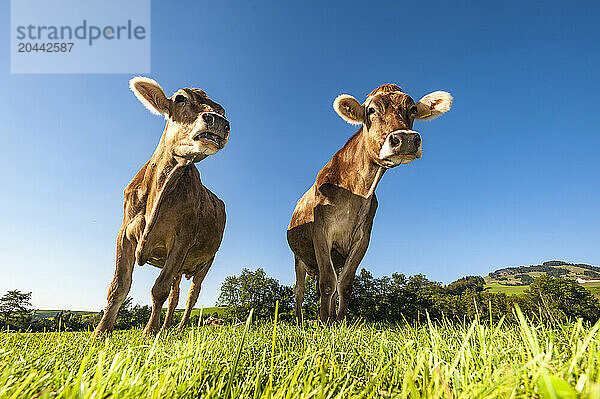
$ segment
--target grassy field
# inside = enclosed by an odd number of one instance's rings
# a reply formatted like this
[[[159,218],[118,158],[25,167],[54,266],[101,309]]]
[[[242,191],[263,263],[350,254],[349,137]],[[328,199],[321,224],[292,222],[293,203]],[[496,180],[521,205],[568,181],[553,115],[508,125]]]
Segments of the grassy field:
[[[68,312],[73,314],[84,315],[96,314],[98,312],[88,311],[82,311],[60,310],[37,309],[33,311],[33,315],[34,319],[45,318],[51,318],[56,316],[60,312]],[[202,311],[204,315],[216,313],[221,313],[227,308],[223,307],[207,307],[205,308],[196,308],[192,309],[192,315],[199,315]],[[175,312],[178,313],[183,313],[185,309],[176,309]]]
[[[120,331],[102,339],[90,340],[90,333],[0,333],[0,398],[33,397],[89,398],[188,397],[224,398],[233,397],[255,398],[264,397],[298,398],[437,397],[471,398],[482,397],[600,397],[600,359],[599,324],[593,327],[578,323],[550,327],[529,322],[521,316],[519,324],[476,322],[469,325],[431,324],[417,327],[407,326],[342,325],[325,328],[314,324],[299,328],[284,324],[191,328],[180,334],[170,332],[151,338],[143,338],[140,330]]]
[[[600,268],[590,265],[574,264],[566,263],[562,261],[552,261],[537,265],[511,267],[498,269],[484,277],[485,283],[490,284],[519,285],[524,283],[519,277],[528,276],[534,279],[542,275],[549,274],[558,276],[559,275],[563,278],[574,280],[578,278],[582,278],[586,279],[594,276],[594,273],[600,272]]]
[[[495,292],[504,293],[508,295],[518,294],[523,292],[528,286],[529,285],[517,286],[511,286],[494,283],[490,284],[485,284],[485,289],[491,292]]]
[[[508,295],[512,295],[521,293],[528,287],[527,285],[511,286],[494,283],[490,283],[485,285],[485,289],[491,292],[499,292],[504,293]],[[600,283],[586,283],[581,285],[590,291],[597,297],[600,298]]]
[[[204,308],[198,308],[192,309],[192,315],[199,315],[202,313],[204,316],[216,313],[218,313],[221,317],[226,309],[226,307],[206,307]],[[184,309],[179,309],[175,311],[178,312],[184,312]]]
[[[60,310],[37,309],[33,311],[33,318],[35,319],[46,318],[50,318],[55,317],[58,313],[63,312],[69,312],[73,314],[83,315],[87,315],[96,313],[97,312],[85,311],[80,311]]]
[[[589,290],[595,295],[600,298],[600,283],[599,283],[593,282],[595,283],[586,283],[581,285],[583,286]]]

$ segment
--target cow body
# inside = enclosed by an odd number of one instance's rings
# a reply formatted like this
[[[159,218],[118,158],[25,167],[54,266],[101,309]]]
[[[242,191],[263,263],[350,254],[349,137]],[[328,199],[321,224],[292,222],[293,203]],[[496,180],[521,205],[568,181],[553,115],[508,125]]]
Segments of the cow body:
[[[381,173],[378,166],[363,159],[360,133],[357,133],[343,148],[339,150],[319,173],[315,182],[299,201],[294,211],[287,235],[289,245],[295,256],[296,282],[296,313],[300,317],[301,302],[299,290],[303,288],[306,273],[319,278],[321,298],[329,298],[329,305],[321,306],[321,320],[332,320],[338,316],[332,313],[335,309],[335,300],[334,291],[338,293],[341,305],[347,309],[347,302],[342,302],[348,295],[355,272],[367,249],[374,218],[378,203],[375,195],[367,195],[372,187],[376,185]]]
[[[315,182],[298,202],[287,230],[287,239],[295,258],[296,283],[295,287],[296,317],[301,323],[301,308],[304,295],[306,273],[318,277],[321,300],[320,319],[324,322],[345,319],[353,281],[357,269],[368,248],[374,218],[378,205],[374,191],[386,170],[422,157],[421,136],[412,130],[413,119],[430,119],[446,111],[450,108],[451,96],[444,92],[435,92],[416,103],[396,85],[385,85],[373,91],[362,106],[351,96],[343,95],[338,97],[334,103],[334,107],[340,116],[350,123],[363,125],[331,159],[318,174]],[[339,302],[336,310],[336,299],[339,295]]]
[[[151,291],[152,299],[152,314],[145,329],[145,333],[157,330],[160,325],[160,314],[162,307],[168,296],[168,309],[163,328],[169,327],[179,298],[179,286],[182,275],[193,279],[180,328],[185,325],[197,300],[202,282],[212,264],[223,237],[226,218],[224,202],[202,184],[200,175],[194,164],[224,148],[229,136],[229,124],[225,118],[223,108],[208,98],[205,93],[197,89],[182,89],[168,100],[156,82],[146,78],[136,78],[131,81],[132,89],[140,101],[153,112],[165,115],[168,121],[158,146],[151,158],[136,175],[124,191],[124,216],[117,240],[116,270],[108,294],[108,305],[102,319],[96,329],[96,334],[113,329],[118,310],[130,289],[134,263],[141,265],[147,263],[162,269]]]
[[[137,253],[136,260],[139,265],[147,263],[162,269],[166,261],[169,238],[176,236],[181,240],[188,242],[190,246],[184,261],[178,270],[182,274],[193,275],[198,271],[198,267],[211,261],[220,246],[225,226],[225,203],[202,184],[198,170],[194,164],[181,166],[181,171],[176,171],[180,176],[174,178],[170,188],[166,188],[164,197],[159,206],[154,224],[147,234]],[[139,193],[144,191],[144,180],[137,177],[144,174],[148,168],[148,163],[125,190],[125,212],[128,219],[123,222],[127,225],[127,234],[140,243],[147,221],[151,216],[152,204],[147,204]]]

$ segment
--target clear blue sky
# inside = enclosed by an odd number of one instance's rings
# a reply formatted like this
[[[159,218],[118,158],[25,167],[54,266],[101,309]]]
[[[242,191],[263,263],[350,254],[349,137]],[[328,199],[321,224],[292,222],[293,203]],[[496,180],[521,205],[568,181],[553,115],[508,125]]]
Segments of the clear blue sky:
[[[378,275],[400,272],[409,275],[419,273],[445,283],[468,274],[486,274],[497,267],[536,263],[554,258],[600,265],[600,170],[599,85],[598,2],[368,2],[346,1],[335,7],[321,2],[176,1],[152,2],[152,76],[170,94],[181,87],[199,87],[225,106],[233,129],[226,149],[198,164],[205,184],[226,202],[228,220],[223,243],[204,285],[198,305],[213,305],[224,277],[248,268],[262,267],[285,284],[293,284],[292,258],[284,234],[296,201],[313,182],[318,171],[356,130],[334,114],[331,103],[339,93],[349,93],[362,100],[371,89],[388,82],[397,83],[416,100],[433,90],[448,90],[455,98],[453,110],[433,122],[416,124],[424,140],[424,158],[386,173],[378,189],[379,205],[369,249],[362,265]],[[0,88],[0,140],[0,293],[12,288],[33,292],[33,305],[39,308],[101,309],[105,304],[105,295],[114,271],[115,238],[122,218],[122,189],[151,155],[163,130],[164,120],[147,112],[127,88],[130,75],[10,75],[8,5],[5,1],[2,24]],[[149,265],[136,267],[131,295],[140,304],[150,303],[150,288],[159,270]]]

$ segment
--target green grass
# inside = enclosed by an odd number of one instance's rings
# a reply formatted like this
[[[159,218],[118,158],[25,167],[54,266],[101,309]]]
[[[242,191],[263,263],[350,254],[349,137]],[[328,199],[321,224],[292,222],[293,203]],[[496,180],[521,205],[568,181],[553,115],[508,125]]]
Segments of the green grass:
[[[95,314],[98,312],[88,311],[80,311],[58,310],[36,309],[34,312],[34,318],[51,318],[56,316],[60,312],[69,312],[73,314],[84,315],[88,315]],[[204,308],[196,308],[192,309],[192,315],[200,315],[201,311],[202,311],[204,315],[212,314],[216,312],[221,315],[226,309],[226,307],[206,307]],[[176,309],[175,313],[182,313],[185,309]]]
[[[97,313],[98,312],[86,311],[81,311],[59,310],[37,309],[35,309],[34,311],[33,309],[33,314],[34,318],[50,318],[55,317],[58,313],[63,312],[69,312],[73,314],[84,315],[89,315]]]
[[[586,284],[581,284],[581,285],[589,290],[596,296],[600,298],[600,283],[584,283]]]
[[[506,293],[504,294],[511,295],[523,293],[524,290],[530,286],[527,285],[511,286],[495,283],[485,284],[485,289],[491,292]],[[600,283],[586,283],[580,285],[587,289],[594,295],[600,299]]]
[[[204,316],[210,315],[216,312],[217,313],[222,317],[223,316],[223,312],[228,308],[224,307],[206,307],[204,308],[196,308],[192,309],[192,311],[191,315],[196,315],[200,316],[201,311]],[[177,311],[183,312],[185,310],[183,309],[178,309]]]
[[[485,289],[492,292],[504,293],[508,295],[519,294],[523,292],[529,286],[527,285],[515,286],[511,286],[494,283],[484,285]]]
[[[302,328],[281,324],[250,325],[246,332],[245,327],[193,327],[178,335],[174,331],[151,338],[143,338],[140,330],[118,331],[103,339],[91,340],[90,333],[0,333],[0,398],[32,397],[91,398],[186,397],[225,398],[229,397],[334,398],[383,397],[452,397],[456,398],[497,397],[600,397],[600,323],[593,327],[578,322],[550,327],[526,321],[521,315],[519,324],[479,322],[461,326],[446,323],[412,326],[341,325],[327,328],[312,324]]]

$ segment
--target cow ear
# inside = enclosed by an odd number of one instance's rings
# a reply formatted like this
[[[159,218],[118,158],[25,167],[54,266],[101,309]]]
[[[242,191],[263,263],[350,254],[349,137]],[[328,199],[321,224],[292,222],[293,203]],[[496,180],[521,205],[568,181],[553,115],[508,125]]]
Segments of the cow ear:
[[[141,103],[151,112],[158,115],[162,115],[168,119],[170,107],[170,101],[166,96],[160,85],[155,81],[149,78],[143,77],[135,77],[131,79],[129,84],[132,91]]]
[[[343,94],[334,99],[333,107],[337,114],[348,123],[358,125],[364,123],[364,109],[360,103],[353,97],[347,94]]]
[[[453,99],[449,92],[442,91],[435,91],[421,98],[417,104],[417,114],[416,118],[422,120],[431,120],[450,110]]]

